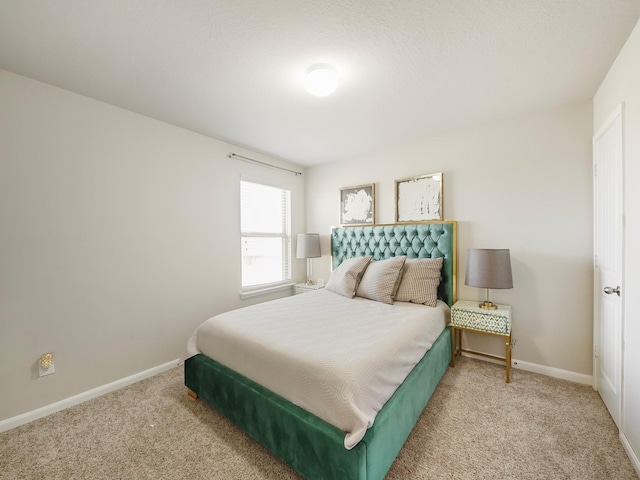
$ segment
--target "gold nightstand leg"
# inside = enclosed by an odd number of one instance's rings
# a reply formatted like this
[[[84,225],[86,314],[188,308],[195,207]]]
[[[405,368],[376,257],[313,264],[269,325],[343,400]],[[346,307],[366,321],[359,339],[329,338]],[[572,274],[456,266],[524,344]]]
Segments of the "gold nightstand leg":
[[[506,383],[510,383],[511,358],[511,352],[512,348],[511,341],[511,336],[509,336],[506,341],[506,354],[505,358],[506,368]]]
[[[451,367],[455,367],[456,346],[456,329],[452,325],[451,330]]]
[[[451,341],[452,351],[451,366],[455,368],[455,360],[457,356],[462,354],[462,350],[461,337],[462,330],[458,328],[451,326]]]

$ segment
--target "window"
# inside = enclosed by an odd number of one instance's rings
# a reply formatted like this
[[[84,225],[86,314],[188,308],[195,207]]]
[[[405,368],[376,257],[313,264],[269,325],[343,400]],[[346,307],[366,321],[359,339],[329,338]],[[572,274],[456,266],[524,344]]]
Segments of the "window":
[[[242,287],[243,291],[253,290],[290,282],[291,274],[291,190],[267,184],[251,181],[241,180],[241,236],[242,258]]]

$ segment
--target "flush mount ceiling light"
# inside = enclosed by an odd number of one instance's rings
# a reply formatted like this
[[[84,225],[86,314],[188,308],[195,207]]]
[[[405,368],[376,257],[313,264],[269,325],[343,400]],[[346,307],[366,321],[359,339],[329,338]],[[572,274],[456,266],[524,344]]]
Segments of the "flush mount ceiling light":
[[[327,64],[317,64],[310,67],[307,72],[305,87],[310,94],[315,96],[322,97],[329,95],[335,91],[339,83],[337,71],[331,66]]]

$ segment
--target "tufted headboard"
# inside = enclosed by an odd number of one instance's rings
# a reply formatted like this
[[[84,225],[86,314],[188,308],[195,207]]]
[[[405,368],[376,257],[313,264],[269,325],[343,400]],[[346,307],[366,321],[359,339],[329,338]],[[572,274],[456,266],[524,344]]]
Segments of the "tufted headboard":
[[[371,255],[373,260],[379,260],[395,256],[405,255],[409,258],[444,258],[440,285],[438,289],[438,297],[452,307],[456,299],[456,258],[457,254],[456,241],[456,221],[451,221],[424,223],[334,227],[331,234],[332,269],[336,268],[345,259],[362,256]]]

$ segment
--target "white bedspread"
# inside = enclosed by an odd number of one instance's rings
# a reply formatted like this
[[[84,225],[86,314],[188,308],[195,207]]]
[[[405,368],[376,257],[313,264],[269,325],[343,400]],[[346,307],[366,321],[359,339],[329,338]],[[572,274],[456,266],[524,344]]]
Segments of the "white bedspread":
[[[323,289],[235,310],[215,316],[202,324],[188,341],[187,357],[202,353],[256,382],[345,432],[345,448],[351,449],[362,439],[379,411],[441,333],[449,319],[449,307],[441,301],[435,308],[400,302],[390,305],[360,298],[350,299]]]

